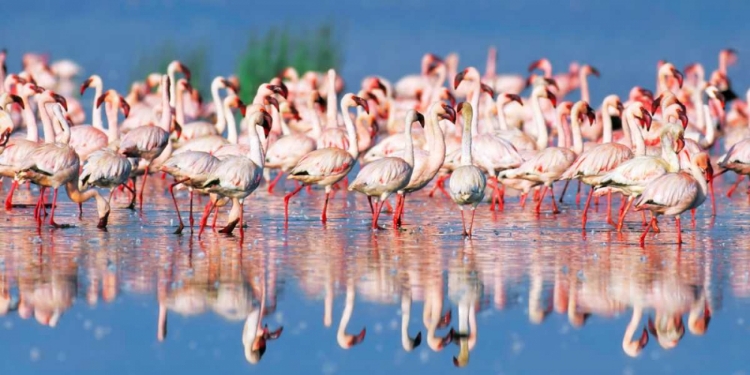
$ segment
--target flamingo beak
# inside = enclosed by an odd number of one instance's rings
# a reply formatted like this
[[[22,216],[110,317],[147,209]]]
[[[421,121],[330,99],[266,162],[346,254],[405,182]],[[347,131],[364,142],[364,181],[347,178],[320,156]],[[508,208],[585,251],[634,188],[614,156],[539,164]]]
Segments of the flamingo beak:
[[[416,348],[420,345],[422,340],[422,335],[420,330],[413,340],[411,340],[412,344],[412,349]]]
[[[125,118],[128,118],[130,111],[130,106],[123,96],[119,96],[120,107],[122,110]]]
[[[618,100],[616,103],[616,107],[619,112],[622,113],[623,109],[624,111],[624,106],[621,101]]]
[[[443,92],[444,95],[443,95],[442,99],[447,100],[451,103],[451,106],[454,106],[456,102],[455,96],[447,89],[444,89]]]
[[[557,99],[556,97],[551,91],[547,90],[546,92],[548,100],[552,103],[553,107],[556,107],[557,105]]]
[[[680,120],[684,129],[686,129],[688,125],[689,120],[687,116],[684,112],[680,112],[679,117]]]
[[[547,85],[555,87],[555,89],[559,91],[559,88],[556,82],[557,81],[552,78],[544,78],[544,80]]]
[[[641,337],[639,339],[638,343],[638,347],[641,349],[645,348],[649,340],[649,337],[647,329],[644,327],[642,331]]]
[[[457,88],[464,79],[467,72],[466,70],[463,70],[456,75],[454,79],[454,90],[457,89]]]
[[[272,128],[273,121],[271,115],[269,114],[265,111],[262,112],[264,112],[263,117],[264,119],[263,124],[264,134],[267,139],[268,136]]]
[[[349,342],[349,347],[352,347],[361,343],[364,341],[366,333],[366,328],[363,328],[358,335],[354,336],[352,336]]]
[[[494,94],[494,90],[488,85],[483,83],[481,83],[480,88],[481,86],[481,91],[486,93],[492,97],[494,98],[495,92]]]
[[[101,229],[106,231],[106,229],[108,222],[108,218],[110,213],[111,212],[107,211],[104,216],[100,218],[98,223],[97,226],[98,229]]]
[[[29,83],[31,84],[31,89],[37,94],[43,93],[44,91],[44,89],[40,87],[33,83]]]
[[[421,126],[423,129],[425,125],[425,119],[422,113],[416,112],[417,120]]]
[[[442,329],[447,327],[451,322],[452,318],[452,314],[451,310],[448,310],[441,318],[437,325],[437,329]]]
[[[80,87],[80,95],[83,95],[87,88],[88,88],[92,81],[92,78],[88,78]]]
[[[0,147],[5,147],[10,139],[11,129],[6,129],[2,134],[2,135],[0,138]]]
[[[54,93],[51,94],[55,101],[61,104],[63,108],[67,111],[68,109],[67,102],[65,98],[61,95]]]
[[[598,78],[600,78],[600,73],[596,68],[592,66],[588,66],[591,73],[592,74]]]
[[[12,95],[11,93],[10,97],[12,101],[13,102],[17,104],[23,109],[25,108],[24,102],[23,102],[22,98],[16,95]]]
[[[188,67],[181,63],[179,63],[177,67],[180,72],[184,74],[185,78],[189,81],[191,78],[191,72],[189,68]]]
[[[679,88],[682,88],[683,84],[684,77],[682,73],[680,72],[675,68],[673,68],[672,71],[672,73],[675,79],[677,79]]]
[[[368,115],[369,113],[369,106],[367,102],[367,101],[362,98],[357,96],[353,96],[352,98],[355,103],[359,106],[363,107],[363,108]]]
[[[709,183],[710,182],[713,180],[714,173],[712,165],[709,162],[706,167],[706,179]],[[707,317],[706,319],[710,319],[710,313],[707,309],[706,311]]]
[[[683,138],[679,138],[675,141],[676,143],[675,152],[679,154],[684,148],[685,146],[685,142]]]
[[[263,332],[263,338],[267,340],[274,340],[278,339],[283,331],[283,326],[281,326],[277,329],[274,331],[269,331],[267,325],[265,325]]]
[[[523,106],[523,102],[520,96],[515,94],[505,94],[506,98],[508,98],[510,102],[516,102],[520,105]]]
[[[104,101],[106,100],[108,93],[104,93],[97,98],[96,103],[96,108],[99,108]]]
[[[456,112],[454,108],[445,104],[443,104],[443,109],[447,112],[443,115],[441,117],[453,123],[457,122],[456,121]]]
[[[437,349],[442,349],[448,345],[452,342],[455,334],[454,328],[450,328],[452,329],[442,338],[441,339],[437,346],[439,348]]]
[[[266,96],[265,99],[266,104],[271,105],[276,108],[277,111],[279,111],[279,103],[277,99],[272,96],[268,95],[270,96]]]
[[[528,67],[528,72],[532,72],[537,69],[541,69],[540,68],[546,61],[546,59],[542,58],[531,63]]]
[[[591,107],[587,105],[587,110],[586,114],[589,120],[589,122],[591,125],[592,127],[595,123],[596,119],[596,115],[595,111]]]
[[[660,95],[654,99],[651,104],[651,114],[656,114],[657,110],[659,109],[661,104],[661,100],[663,99],[663,95]]]

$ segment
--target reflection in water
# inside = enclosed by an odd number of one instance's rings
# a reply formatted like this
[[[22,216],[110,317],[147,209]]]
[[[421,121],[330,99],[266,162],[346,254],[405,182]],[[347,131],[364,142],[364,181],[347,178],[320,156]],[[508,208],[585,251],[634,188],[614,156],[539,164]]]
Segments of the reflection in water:
[[[257,223],[261,215],[250,220],[249,225],[269,228],[255,241],[241,245],[232,237],[209,235],[201,241],[187,236],[144,235],[138,240],[118,231],[44,232],[30,241],[22,241],[24,230],[7,233],[18,242],[0,249],[0,315],[18,317],[54,328],[81,297],[86,305],[108,304],[129,295],[154,296],[158,341],[168,341],[168,319],[172,315],[188,317],[213,314],[229,322],[236,322],[235,342],[242,343],[246,361],[256,365],[276,340],[287,341],[285,348],[295,348],[273,315],[299,308],[301,299],[322,302],[322,322],[314,323],[331,330],[335,323],[336,342],[341,349],[369,350],[365,337],[374,321],[353,327],[349,322],[372,318],[362,304],[381,304],[400,314],[400,348],[407,353],[423,345],[435,353],[447,349],[455,366],[469,366],[470,353],[480,344],[478,317],[486,310],[524,311],[531,325],[546,325],[552,315],[561,315],[574,330],[596,330],[587,324],[594,316],[600,319],[624,318],[610,324],[622,324],[622,352],[636,358],[651,341],[662,350],[675,349],[686,335],[703,336],[721,307],[724,284],[738,298],[750,298],[750,250],[727,250],[730,239],[718,246],[714,240],[699,242],[691,232],[682,252],[653,246],[642,250],[609,238],[609,232],[588,234],[596,240],[567,239],[563,229],[543,229],[543,225],[527,225],[530,218],[511,211],[506,215],[514,220],[510,230],[527,229],[511,236],[478,232],[474,239],[465,240],[430,225],[394,232],[373,232],[332,225],[323,228],[292,222],[288,232],[274,228],[275,223]],[[362,203],[349,198],[332,206],[358,207]],[[336,301],[343,301],[343,310],[335,309]],[[479,213],[478,220],[494,220]]]

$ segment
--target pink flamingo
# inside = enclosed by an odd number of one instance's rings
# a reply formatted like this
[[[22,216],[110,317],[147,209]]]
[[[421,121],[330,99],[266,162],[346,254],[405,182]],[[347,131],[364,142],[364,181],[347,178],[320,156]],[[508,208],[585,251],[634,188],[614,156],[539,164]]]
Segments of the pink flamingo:
[[[644,246],[645,238],[650,228],[656,224],[657,217],[661,215],[674,216],[677,234],[677,242],[679,246],[682,242],[681,232],[680,213],[699,207],[705,200],[708,192],[708,183],[714,175],[708,154],[702,153],[692,158],[689,173],[681,172],[666,174],[652,181],[644,190],[635,203],[635,211],[648,210],[654,214],[651,220],[651,225],[646,226],[640,238],[640,246]]]
[[[465,102],[459,105],[458,112],[462,113],[464,122],[463,128],[461,166],[455,169],[452,174],[449,183],[449,188],[451,197],[454,202],[459,205],[461,213],[463,228],[462,235],[471,237],[472,233],[474,216],[476,207],[482,200],[484,196],[486,185],[486,179],[484,173],[477,167],[472,164],[472,147],[471,126],[473,114],[471,103]],[[472,215],[468,231],[467,232],[464,217],[464,206],[471,205]]]
[[[525,78],[520,75],[507,75],[509,74],[499,75],[496,74],[497,58],[497,49],[493,46],[491,46],[488,51],[487,61],[485,74],[483,78],[494,91],[516,95],[525,89]]]
[[[231,89],[235,94],[239,91],[232,83],[222,76],[217,76],[212,80],[211,87],[211,92],[216,114],[216,120],[213,124],[206,121],[197,121],[184,124],[181,123],[182,131],[180,141],[185,142],[193,139],[211,135],[222,135],[226,127],[226,121],[222,106],[222,101],[219,94],[219,90],[223,88]]]
[[[230,156],[218,162],[201,187],[210,193],[231,199],[233,203],[227,226],[219,232],[230,234],[239,222],[240,240],[244,240],[243,215],[244,200],[260,185],[264,164],[264,160],[261,142],[255,127],[260,125],[264,130],[265,136],[269,133],[272,125],[270,116],[264,108],[260,108],[259,110],[246,114],[247,123],[250,125],[249,134],[251,146],[250,153],[244,156]],[[199,239],[203,231],[212,208],[210,205],[201,219],[199,234]]]
[[[371,210],[372,216],[372,229],[378,229],[377,221],[384,202],[395,192],[401,197],[404,193],[404,189],[409,183],[414,165],[414,153],[411,135],[411,126],[416,120],[424,128],[424,116],[411,109],[406,115],[404,132],[407,141],[403,159],[399,157],[385,157],[367,164],[360,170],[355,179],[348,187],[348,191],[357,191],[366,195],[372,209],[372,198],[375,197],[375,207]],[[399,197],[399,202],[403,201]],[[399,210],[400,206],[395,209]]]
[[[149,168],[153,161],[169,147],[171,155],[171,144],[169,139],[172,122],[172,113],[169,106],[170,95],[168,89],[170,86],[170,79],[167,75],[163,75],[161,81],[161,88],[162,104],[163,108],[160,121],[158,126],[151,124],[143,125],[136,128],[125,134],[121,140],[119,152],[128,157],[137,157],[144,160],[146,164],[138,197],[140,201],[140,208],[142,211],[143,201],[143,194],[147,177],[149,173]],[[134,207],[135,201],[135,194],[129,207]]]
[[[344,114],[344,120],[347,132],[348,142],[348,147],[346,151],[340,148],[334,147],[320,148],[302,157],[297,164],[289,173],[289,178],[303,183],[284,197],[285,211],[285,222],[288,222],[288,208],[289,200],[305,186],[315,184],[325,187],[326,197],[321,219],[324,224],[327,220],[326,212],[329,198],[332,191],[332,185],[342,180],[353,167],[359,154],[356,130],[348,111],[350,107],[362,106],[368,114],[369,108],[367,102],[362,98],[349,93],[342,98],[341,109]]]
[[[94,189],[83,192],[78,189],[78,177],[80,165],[79,159],[73,148],[66,144],[69,140],[70,130],[68,122],[63,112],[63,104],[55,103],[52,109],[63,130],[62,142],[56,143],[46,143],[38,147],[28,155],[28,157],[17,173],[16,178],[20,181],[29,181],[42,187],[39,200],[39,208],[43,209],[45,191],[48,187],[54,189],[53,199],[49,223],[56,228],[63,227],[54,222],[54,215],[57,203],[58,189],[65,184],[69,198],[74,202],[82,203],[92,198],[96,198],[99,217],[98,228],[102,229],[106,228],[110,208],[108,202]],[[38,224],[41,225],[41,215],[38,215]]]
[[[111,202],[113,190],[120,185],[125,184],[130,176],[133,166],[128,158],[116,152],[116,150],[110,147],[104,147],[90,154],[83,167],[80,179],[81,187],[85,189],[91,187],[108,188],[110,192],[107,203]],[[96,104],[99,108],[104,103],[106,103],[105,107],[110,136],[116,142],[119,136],[118,131],[118,112],[121,108],[126,118],[129,106],[123,97],[113,90],[109,90],[99,97]]]

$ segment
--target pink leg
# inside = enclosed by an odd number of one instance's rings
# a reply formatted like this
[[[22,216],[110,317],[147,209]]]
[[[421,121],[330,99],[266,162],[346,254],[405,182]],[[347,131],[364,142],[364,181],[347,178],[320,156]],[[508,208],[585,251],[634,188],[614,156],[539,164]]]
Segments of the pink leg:
[[[611,211],[612,197],[612,193],[608,191],[607,196],[607,213],[606,217],[607,223],[613,226],[616,226],[612,219]]]
[[[54,216],[56,208],[56,205],[58,193],[58,188],[54,189],[52,206],[51,211],[49,223],[54,227],[60,227],[54,220]]]
[[[644,230],[640,238],[640,246],[643,247],[645,246],[645,238],[647,235],[651,227],[651,225],[647,225]],[[652,220],[653,221],[655,220],[655,216]]]
[[[469,229],[468,236],[471,237],[473,232],[473,226],[474,218],[476,210],[474,209],[472,209],[472,210]]]
[[[566,180],[563,190],[560,196],[559,201],[561,203],[563,203],[563,200],[568,187],[570,182],[570,180]]]
[[[145,169],[145,174],[144,172],[141,188],[139,192],[139,208],[142,212],[143,206],[143,197],[145,186],[149,171],[148,165]]]
[[[538,201],[536,206],[535,211],[538,214],[540,214],[541,209],[541,205],[544,198],[548,189],[547,186],[544,186],[541,191],[540,197]]]
[[[277,175],[268,186],[268,192],[271,193],[272,193],[274,188],[279,181],[283,174],[283,172],[279,171],[277,174]]]
[[[324,205],[321,218],[322,223],[325,224],[327,221],[327,208],[329,200],[330,194],[330,192],[326,192],[325,198]]]
[[[184,228],[184,225],[181,216],[178,204],[175,197],[173,190],[175,186],[184,183],[190,179],[186,178],[185,179],[179,180],[169,185],[168,189],[173,201],[177,215],[178,219],[178,229],[173,234],[180,234]]]
[[[716,206],[714,189],[713,184],[713,178],[711,178],[711,179],[708,183],[711,201],[711,208],[712,216],[716,216]]]
[[[190,193],[189,212],[189,220],[191,233],[192,233],[194,224],[193,211],[193,195],[194,193],[191,189]]]
[[[210,212],[212,211],[215,204],[214,202],[209,202],[206,206],[203,213],[200,223],[198,238],[200,239],[203,232],[207,223]]]
[[[580,205],[580,200],[582,187],[582,183],[579,179],[576,195],[576,205]]]
[[[216,230],[217,218],[218,220],[219,212],[219,207],[220,206],[216,205],[213,210],[213,214],[214,214],[212,221],[212,230]]]
[[[461,214],[462,224],[463,229],[462,236],[468,236],[468,232],[467,232],[465,223],[464,210],[461,210]]]
[[[6,198],[5,202],[5,206],[6,210],[12,210],[12,200],[13,194],[15,190],[18,186],[18,181],[14,180],[11,185],[10,190]]]
[[[378,225],[377,225],[380,213],[382,210],[385,201],[381,201],[375,205],[376,209],[374,213],[374,215],[372,225],[372,229],[379,229]]]
[[[552,206],[553,210],[553,214],[557,214],[560,213],[560,212],[557,206],[553,187],[550,187],[549,190],[550,190]]]
[[[304,185],[300,185],[291,192],[286,195],[285,194],[284,200],[285,220],[285,222],[288,222],[288,210],[289,200],[296,194],[304,187]]]
[[[590,206],[593,195],[593,189],[590,189],[589,192],[584,208],[582,216],[582,229],[584,230],[586,229],[587,217],[587,213]]]
[[[633,198],[632,197],[628,199],[627,203],[624,207],[624,210],[622,210],[619,216],[619,219],[617,227],[617,231],[621,233],[624,222],[625,217],[627,213],[633,202]]]
[[[678,245],[682,244],[681,227],[681,222],[680,217],[679,215],[675,217],[675,221],[677,234],[677,243]]]
[[[744,175],[738,175],[736,182],[733,184],[727,193],[727,198],[728,196],[730,199],[734,192],[743,180],[744,179]]]

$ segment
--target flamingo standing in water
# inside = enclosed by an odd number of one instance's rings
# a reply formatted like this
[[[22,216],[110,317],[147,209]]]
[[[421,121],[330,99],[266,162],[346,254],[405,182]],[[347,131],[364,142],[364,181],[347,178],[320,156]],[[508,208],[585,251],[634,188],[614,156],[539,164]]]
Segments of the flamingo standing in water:
[[[677,234],[677,241],[678,245],[682,244],[680,214],[684,212],[699,207],[705,200],[708,193],[708,182],[713,178],[713,171],[708,154],[702,153],[693,157],[690,165],[689,173],[681,172],[666,174],[654,180],[646,187],[641,195],[635,202],[635,211],[648,210],[653,213],[651,224],[646,227],[640,238],[640,246],[644,246],[645,238],[651,227],[656,225],[657,216],[661,215],[674,216]]]
[[[435,177],[442,167],[445,157],[446,146],[444,136],[439,124],[440,119],[445,119],[453,123],[456,121],[456,114],[454,109],[450,106],[441,102],[435,102],[430,107],[425,128],[425,134],[427,150],[416,149],[413,170],[408,185],[403,189],[405,194],[397,196],[401,201],[397,203],[397,210],[394,216],[394,226],[401,226],[406,196],[411,193],[423,189]],[[404,153],[396,152],[393,156],[398,157]]]
[[[62,143],[47,143],[40,146],[30,153],[15,176],[20,181],[30,181],[42,187],[39,200],[39,206],[41,210],[44,206],[45,189],[50,188],[54,189],[53,199],[49,223],[56,228],[62,227],[53,220],[55,212],[59,187],[65,185],[69,197],[73,202],[82,203],[92,198],[96,198],[99,217],[98,228],[102,229],[106,228],[110,207],[107,201],[94,189],[83,192],[78,189],[78,180],[80,161],[73,148],[68,145],[70,132],[70,128],[63,112],[63,106],[57,102],[52,109],[63,130]],[[41,225],[41,214],[37,221]]]
[[[192,139],[210,135],[222,135],[226,127],[226,121],[222,106],[222,101],[219,94],[219,90],[223,88],[232,90],[235,94],[239,92],[238,88],[233,85],[229,80],[221,76],[217,76],[212,81],[210,88],[216,114],[216,119],[214,124],[204,121],[198,121],[182,124],[182,129],[180,141],[184,142]]]
[[[63,96],[58,95],[51,91],[42,89],[32,83],[25,83],[20,91],[25,122],[27,127],[27,139],[12,138],[5,146],[5,150],[0,156],[0,176],[5,177],[14,178],[22,164],[26,163],[29,154],[39,146],[37,123],[28,101],[28,97],[33,93],[40,94],[37,100],[37,108],[42,119],[50,119],[45,108],[46,104],[56,102],[66,105],[67,103]],[[43,130],[46,144],[54,142],[54,132],[50,121],[43,122],[44,126]],[[14,179],[5,201],[5,207],[7,211],[13,208],[12,200],[13,194],[18,185],[18,181]]]
[[[406,146],[403,154],[404,158],[396,157],[384,157],[367,164],[362,168],[355,179],[348,187],[348,191],[357,191],[367,195],[371,207],[372,217],[372,229],[378,229],[377,221],[383,205],[389,196],[395,192],[399,195],[398,201],[402,203],[403,189],[409,184],[414,165],[414,153],[411,132],[411,126],[416,120],[424,128],[424,117],[419,113],[410,109],[405,116],[405,130]],[[375,196],[375,206],[372,208],[372,200]],[[397,213],[400,208],[400,203],[396,208]]]
[[[303,183],[284,197],[285,213],[285,222],[288,222],[288,210],[289,200],[305,186],[315,184],[325,187],[326,196],[321,218],[324,224],[327,220],[326,211],[333,184],[338,182],[345,178],[354,165],[359,154],[356,129],[348,112],[350,107],[362,106],[368,114],[369,108],[366,100],[353,94],[349,93],[342,98],[341,105],[348,138],[348,147],[346,151],[340,148],[334,147],[320,148],[302,157],[296,165],[289,173],[288,179],[293,179]]]
[[[92,125],[78,125],[71,128],[71,133],[70,146],[73,147],[82,162],[86,160],[90,154],[105,147],[112,141],[104,130],[102,119],[102,110],[98,102],[103,92],[103,83],[101,79],[98,75],[92,75],[80,86],[80,94],[83,95],[88,87],[95,87],[95,93],[92,106]],[[58,138],[63,135],[57,135]]]
[[[250,126],[248,133],[250,138],[250,153],[243,156],[229,156],[217,163],[213,171],[206,177],[206,181],[201,187],[209,192],[214,193],[222,197],[231,198],[233,203],[227,226],[220,233],[230,234],[238,223],[240,227],[240,240],[244,239],[243,216],[243,207],[245,198],[251,194],[261,182],[264,163],[263,149],[255,126],[261,126],[264,130],[266,137],[271,130],[271,117],[263,107],[245,115],[247,122]],[[209,205],[201,220],[199,234],[199,238],[204,229],[212,207]]]
[[[467,102],[459,104],[458,112],[463,114],[464,125],[462,139],[462,146],[461,165],[453,171],[449,184],[450,195],[453,201],[458,204],[461,211],[463,229],[462,236],[471,236],[472,233],[475,210],[477,206],[483,199],[486,186],[486,179],[484,173],[477,167],[472,164],[471,126],[473,114],[472,106]],[[467,232],[464,216],[464,206],[471,205],[472,214],[468,232]]]
[[[80,179],[81,185],[84,189],[93,186],[109,189],[110,193],[107,202],[111,202],[113,190],[120,185],[125,184],[130,176],[132,169],[132,165],[128,158],[118,153],[113,149],[109,147],[105,147],[90,154],[83,167]],[[106,107],[106,113],[110,136],[113,141],[117,141],[119,136],[118,131],[118,112],[121,108],[126,118],[129,112],[129,106],[123,97],[113,90],[109,90],[97,99],[96,105],[100,107],[104,102]]]
[[[119,152],[128,157],[136,157],[144,160],[146,164],[145,166],[141,188],[138,194],[141,211],[143,204],[143,194],[146,182],[149,172],[149,168],[153,161],[163,153],[167,147],[171,147],[169,138],[172,121],[172,113],[169,105],[170,97],[169,89],[170,85],[170,78],[166,75],[162,75],[160,87],[163,107],[160,121],[158,126],[151,124],[142,125],[132,130],[124,135],[120,142]],[[134,207],[135,201],[135,194],[129,207]]]

